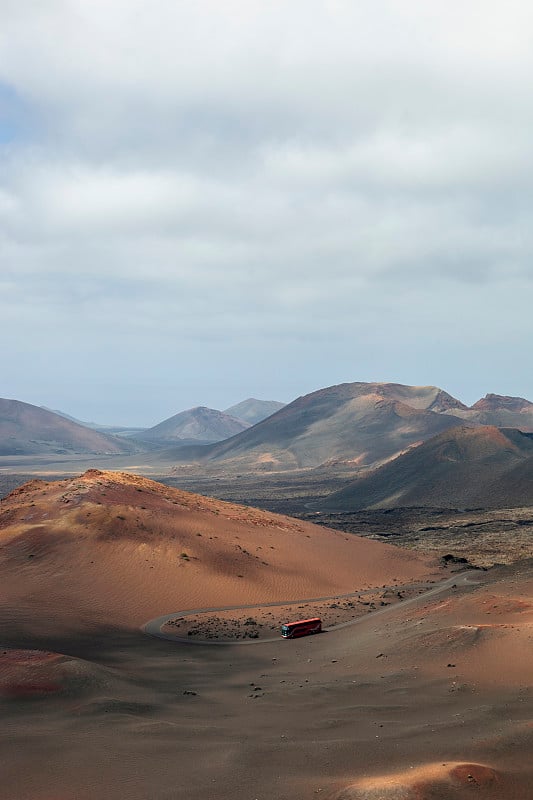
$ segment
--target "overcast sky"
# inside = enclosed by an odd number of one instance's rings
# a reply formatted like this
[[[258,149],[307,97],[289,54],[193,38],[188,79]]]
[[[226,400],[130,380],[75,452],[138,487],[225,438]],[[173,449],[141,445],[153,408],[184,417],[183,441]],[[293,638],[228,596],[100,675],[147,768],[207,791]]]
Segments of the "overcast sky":
[[[249,396],[287,401],[312,390],[344,381],[377,380],[438,385],[469,404],[488,392],[533,397],[531,361],[533,258],[533,5],[525,0],[389,0],[0,0],[0,331],[2,338],[0,396],[60,409],[86,421],[150,425],[194,405],[224,408]]]

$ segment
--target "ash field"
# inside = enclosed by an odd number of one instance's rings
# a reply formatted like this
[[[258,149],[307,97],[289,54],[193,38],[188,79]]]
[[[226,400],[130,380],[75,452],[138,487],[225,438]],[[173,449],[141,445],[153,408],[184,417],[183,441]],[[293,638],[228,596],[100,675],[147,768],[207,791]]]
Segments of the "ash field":
[[[433,419],[433,415],[449,417],[454,403],[426,386],[364,390],[362,384],[294,402],[301,426],[304,407],[312,415],[307,434],[281,446],[281,433],[292,429],[290,405],[273,414],[278,449],[274,455],[268,418],[219,443],[155,449],[129,443],[121,453],[52,453],[42,444],[40,452],[2,455],[0,518],[0,702],[3,720],[1,797],[11,800],[147,798],[297,800],[320,796],[332,800],[525,800],[533,796],[531,651],[533,632],[533,565],[528,430],[502,428],[477,411],[462,410],[458,425]],[[361,442],[369,443],[370,420],[383,422],[374,452],[351,460],[339,451],[348,403],[363,430]],[[294,641],[280,638],[283,621],[321,616],[325,632]],[[322,462],[326,431],[339,439],[335,457]],[[390,392],[416,403],[419,409],[384,400]],[[425,427],[427,438],[405,443]]]

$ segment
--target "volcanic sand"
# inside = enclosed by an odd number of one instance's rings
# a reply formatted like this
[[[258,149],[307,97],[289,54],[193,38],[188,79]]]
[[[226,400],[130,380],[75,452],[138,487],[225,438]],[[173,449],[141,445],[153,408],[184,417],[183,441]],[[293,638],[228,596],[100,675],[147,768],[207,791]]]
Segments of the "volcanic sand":
[[[48,609],[52,631],[57,633],[61,624],[75,630],[96,624],[137,627],[149,619],[165,613],[192,608],[218,607],[331,596],[386,584],[400,584],[439,576],[432,561],[395,548],[288,518],[179,491],[136,476],[92,470],[78,478],[48,483],[35,480],[17,489],[0,503],[0,570],[4,595],[10,602],[9,622],[27,610],[26,625],[31,625],[31,610],[40,608],[39,626]]]
[[[530,562],[470,575],[439,595],[389,607],[348,627],[306,639],[208,647],[162,641],[143,636],[134,626],[158,614],[184,609],[184,598],[201,608],[197,598],[258,601],[257,593],[284,600],[294,574],[297,588],[314,596],[354,588],[355,578],[372,585],[427,578],[430,565],[379,544],[368,561],[358,540],[337,534],[279,517],[175,492],[124,476],[93,473],[52,486],[38,482],[2,502],[0,567],[3,646],[0,650],[1,765],[0,798],[7,800],[186,799],[190,800],[302,800],[319,796],[349,800],[526,800],[533,798],[531,660],[533,566]],[[276,548],[263,566],[252,549],[269,542]],[[297,575],[296,552],[309,554],[305,562],[317,575]],[[338,557],[336,582],[330,562]],[[267,567],[281,576],[267,580]],[[293,544],[282,549],[283,537]]]

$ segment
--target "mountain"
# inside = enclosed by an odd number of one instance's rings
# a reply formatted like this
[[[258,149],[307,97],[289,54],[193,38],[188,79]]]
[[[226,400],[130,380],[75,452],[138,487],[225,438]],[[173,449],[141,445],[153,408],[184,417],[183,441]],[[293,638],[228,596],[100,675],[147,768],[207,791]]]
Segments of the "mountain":
[[[285,406],[285,404],[277,401],[266,401],[250,398],[224,410],[224,413],[241,420],[251,425],[255,424],[270,416]]]
[[[100,427],[96,423],[83,421],[69,414],[58,409],[54,409],[44,406],[39,406],[44,410],[48,411],[71,421],[79,425],[93,429]]]
[[[182,457],[225,461],[238,468],[285,469],[313,467],[333,461],[348,461],[355,467],[368,467],[390,459],[408,448],[460,423],[460,419],[448,412],[455,408],[461,410],[467,407],[436,387],[415,387],[383,383],[347,383],[320,390],[299,398],[251,428],[225,441],[209,447],[202,453],[188,453]]]
[[[477,401],[471,408],[477,410],[483,411],[498,412],[505,411],[513,413],[531,413],[533,410],[533,403],[523,398],[518,397],[495,395],[497,394],[487,394],[485,397]]]
[[[500,429],[490,426],[473,428],[460,427],[444,432],[355,481],[317,504],[315,508],[340,511],[401,507],[468,508],[512,507],[533,505],[533,434],[511,429]]]
[[[163,445],[167,444],[208,443],[218,442],[243,431],[249,427],[248,423],[243,422],[220,411],[204,407],[196,407],[177,414],[151,428],[144,431],[137,438],[142,441],[157,442]]]
[[[491,394],[487,394],[484,398],[480,399],[469,408],[456,410],[453,413],[467,421],[482,425],[493,425],[499,427],[511,427],[527,432],[533,432],[533,403],[523,398]]]
[[[418,579],[430,571],[429,560],[387,544],[374,542],[285,517],[188,493],[130,474],[90,470],[77,478],[51,482],[36,480],[21,486],[2,500],[0,519],[0,617],[5,635],[6,612],[11,624],[35,625],[42,632],[48,625],[56,633],[66,625],[71,629],[94,624],[135,627],[158,615],[191,608],[263,603],[352,592],[356,586],[379,586],[393,581]]]
[[[33,405],[16,400],[0,399],[0,455],[69,454],[122,454],[131,452],[135,449],[132,444],[112,436],[95,431],[55,413]]]
[[[146,430],[144,427],[138,427],[115,425],[109,425],[83,421],[76,418],[60,410],[48,408],[42,405],[41,408],[56,414],[77,424],[109,435],[131,437],[141,434]]]

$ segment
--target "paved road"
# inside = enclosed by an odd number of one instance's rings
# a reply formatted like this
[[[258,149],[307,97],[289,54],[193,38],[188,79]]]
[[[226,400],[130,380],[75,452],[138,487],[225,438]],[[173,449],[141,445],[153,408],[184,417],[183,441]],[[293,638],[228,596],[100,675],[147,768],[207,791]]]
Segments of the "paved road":
[[[318,602],[355,597],[373,593],[389,588],[399,590],[423,588],[428,588],[428,591],[411,599],[368,613],[361,617],[329,627],[325,631],[332,631],[357,624],[380,615],[391,613],[400,605],[402,609],[412,605],[421,604],[428,599],[445,591],[452,586],[463,587],[467,585],[480,583],[482,581],[470,579],[474,576],[470,570],[455,574],[438,584],[428,583],[386,587],[377,587],[362,591],[325,597],[297,599],[275,602],[222,607],[212,607],[173,612],[146,622],[140,629],[146,634],[161,639],[189,644],[213,646],[242,645],[255,645],[267,642],[279,641],[280,635],[274,638],[250,640],[214,641],[194,641],[189,637],[181,637],[161,631],[161,628],[172,619],[203,613],[211,613],[234,610],[242,610]]]

